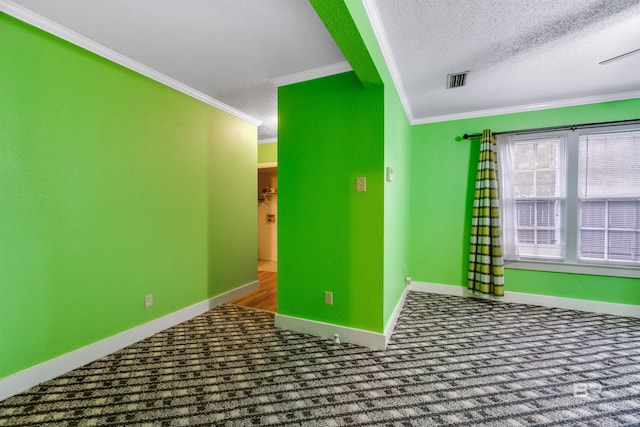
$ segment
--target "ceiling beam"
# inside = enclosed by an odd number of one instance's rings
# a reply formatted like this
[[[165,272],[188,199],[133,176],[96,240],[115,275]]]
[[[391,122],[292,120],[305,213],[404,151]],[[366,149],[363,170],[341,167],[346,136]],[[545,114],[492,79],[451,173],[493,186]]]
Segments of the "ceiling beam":
[[[383,82],[365,44],[347,7],[344,0],[310,0],[311,4],[347,60],[350,64],[359,80],[365,85],[382,85]]]

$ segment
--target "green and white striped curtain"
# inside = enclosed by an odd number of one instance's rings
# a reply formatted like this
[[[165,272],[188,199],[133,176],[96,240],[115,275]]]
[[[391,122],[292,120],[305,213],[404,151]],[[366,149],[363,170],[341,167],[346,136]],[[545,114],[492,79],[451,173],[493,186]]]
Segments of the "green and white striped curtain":
[[[484,130],[482,135],[475,190],[471,237],[468,279],[468,289],[487,296],[500,297],[504,296],[504,264],[502,252],[497,168],[496,139],[490,130]]]

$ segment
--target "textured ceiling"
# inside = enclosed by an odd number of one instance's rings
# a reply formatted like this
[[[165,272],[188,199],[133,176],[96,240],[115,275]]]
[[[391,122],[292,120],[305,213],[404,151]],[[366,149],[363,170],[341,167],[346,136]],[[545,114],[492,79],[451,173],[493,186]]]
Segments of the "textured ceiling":
[[[16,3],[182,83],[256,118],[264,124],[259,127],[259,138],[264,140],[277,137],[277,89],[272,80],[346,61],[310,4],[300,0],[142,0],[17,0]]]
[[[640,0],[363,0],[411,122],[421,123],[628,97],[640,94],[640,53],[605,65],[598,65],[601,61],[640,48]],[[263,122],[258,131],[260,141],[277,137],[277,86],[347,70],[349,65],[307,0],[14,0],[18,4]],[[469,70],[466,87],[445,90],[447,74]]]
[[[486,110],[527,106],[533,104],[616,93],[640,89],[640,53],[607,65],[599,65],[600,61],[640,48],[640,0],[374,0],[394,58],[414,122],[434,121],[461,116],[476,116]],[[446,89],[446,74],[470,71],[465,88]]]

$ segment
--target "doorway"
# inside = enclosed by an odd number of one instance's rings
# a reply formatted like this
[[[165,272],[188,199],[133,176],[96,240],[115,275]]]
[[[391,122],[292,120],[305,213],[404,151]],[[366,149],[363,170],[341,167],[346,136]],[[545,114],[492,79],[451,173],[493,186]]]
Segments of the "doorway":
[[[278,200],[277,167],[258,168],[258,271],[277,272],[277,222]]]
[[[277,287],[278,253],[277,249],[278,205],[277,164],[258,164],[258,184],[257,189],[258,207],[258,270],[257,275],[261,287],[257,291],[231,302],[233,304],[277,313]]]

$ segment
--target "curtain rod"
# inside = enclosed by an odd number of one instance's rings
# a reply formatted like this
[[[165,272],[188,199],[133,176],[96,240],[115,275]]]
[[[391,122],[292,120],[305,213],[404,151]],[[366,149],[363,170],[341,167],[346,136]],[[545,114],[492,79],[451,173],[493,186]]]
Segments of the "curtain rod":
[[[640,123],[640,119],[631,119],[629,120],[611,121],[607,122],[593,123],[579,124],[559,126],[545,127],[536,128],[514,131],[509,131],[495,132],[494,135],[513,133],[520,134],[533,133],[541,131],[564,130],[573,130],[594,127],[603,127],[627,124]],[[464,134],[462,138],[466,140],[467,139],[483,136],[480,132],[473,134]]]

